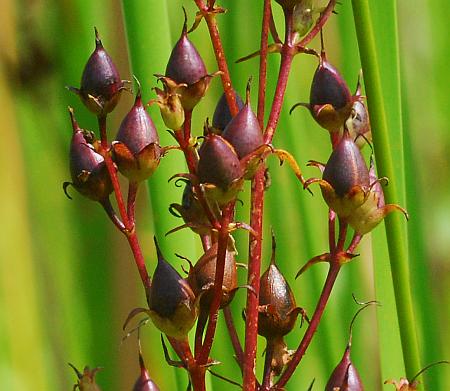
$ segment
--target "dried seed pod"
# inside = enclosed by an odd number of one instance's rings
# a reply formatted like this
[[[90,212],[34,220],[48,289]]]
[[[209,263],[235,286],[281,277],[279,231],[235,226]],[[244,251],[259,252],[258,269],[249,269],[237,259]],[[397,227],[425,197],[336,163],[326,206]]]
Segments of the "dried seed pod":
[[[272,256],[270,264],[268,268],[260,278],[260,292],[259,301],[260,311],[258,319],[258,334],[263,336],[269,340],[276,339],[288,334],[293,328],[296,320],[301,310],[296,304],[294,295],[289,285],[283,275],[275,264],[275,240],[272,236]]]
[[[198,310],[195,301],[195,296],[189,285],[180,275],[164,258],[155,239],[155,244],[157,251],[158,259],[158,263],[154,273],[152,284],[148,293],[149,314],[153,322],[157,328],[167,335],[177,339],[184,340],[194,324],[197,317]]]
[[[211,229],[210,223],[207,216],[193,191],[192,185],[190,181],[186,181],[185,190],[184,188],[181,204],[173,203],[169,206],[169,210],[175,217],[182,217],[186,225],[190,227],[194,232],[200,235],[210,233]]]
[[[369,187],[369,172],[359,149],[351,138],[348,132],[344,132],[344,135],[332,153],[325,167],[323,174],[323,179],[327,181],[333,188],[339,197],[343,197],[349,193],[354,186]]]
[[[93,133],[84,130],[80,128],[74,116],[73,109],[69,107],[73,131],[69,154],[70,160],[70,171],[73,182],[65,182],[63,186],[65,191],[70,184],[81,194],[95,201],[104,201],[109,195],[113,189],[109,174],[103,157],[95,151],[93,144],[95,142]]]
[[[308,187],[312,183],[318,182],[321,188],[322,194],[329,207],[336,212],[339,217],[344,218],[348,217],[355,209],[359,207],[365,202],[367,193],[369,189],[369,172],[359,149],[349,135],[346,129],[343,136],[333,151],[323,171],[323,175],[322,179],[312,178],[306,181],[304,187]],[[313,162],[313,166],[318,164]]]
[[[226,97],[225,93],[223,93],[218,102],[215,109],[213,116],[212,122],[212,126],[214,129],[214,133],[221,134],[233,118],[230,111]],[[240,111],[243,108],[244,104],[240,96],[237,92],[233,90],[236,100],[237,105]]]
[[[76,367],[69,363],[69,364],[74,370],[76,374],[78,379],[77,384],[74,385],[73,390],[79,389],[81,391],[101,391],[99,387],[95,381],[95,376],[98,371],[103,368],[95,368],[91,370],[88,366],[85,367],[83,373],[79,372]]]
[[[200,305],[201,311],[209,311],[210,306],[213,299],[217,257],[218,243],[214,243],[199,259],[193,268],[189,271],[188,281],[195,295],[198,296],[202,294],[200,301]],[[220,308],[223,308],[229,304],[233,298],[237,287],[237,274],[235,256],[235,250],[229,246],[226,253],[222,291],[222,296]]]
[[[147,369],[146,369],[141,352],[139,352],[140,375],[136,381],[133,388],[133,391],[159,391],[159,389],[155,382],[152,380]]]
[[[219,135],[212,134],[208,134],[205,139],[199,150],[199,160],[197,169],[197,173],[200,183],[204,184],[208,198],[215,201],[221,206],[233,200],[242,187],[243,177],[243,172],[237,155],[232,145]]]
[[[123,120],[121,124],[115,140],[112,145],[113,155],[114,159],[117,164],[119,171],[131,181],[135,182],[139,182],[149,178],[157,168],[162,154],[159,144],[159,138],[153,122],[142,103],[141,93],[139,89],[133,106]]]
[[[118,71],[111,58],[104,48],[99,36],[96,28],[95,33],[96,48],[89,58],[85,66],[82,76],[80,88],[69,87],[70,90],[78,94],[88,109],[97,115],[105,115],[113,110],[117,104],[120,98],[121,92],[124,88],[124,83],[121,79]]]
[[[350,116],[354,100],[348,87],[345,81],[336,68],[327,61],[325,51],[322,50],[320,57],[319,65],[315,72],[311,86],[309,108],[312,115],[319,125],[331,132],[337,131],[342,127],[349,116]]]
[[[187,24],[187,18],[185,12],[185,19],[182,31],[181,36],[175,45],[172,51],[167,65],[165,74],[166,78],[171,80],[175,84],[179,85],[174,89],[180,96],[181,102],[185,110],[192,110],[193,108],[205,94],[212,76],[208,74],[204,63],[194,44],[188,39]]]
[[[350,359],[350,346],[347,347],[341,360],[332,373],[332,374],[325,387],[325,391],[333,391],[337,389],[341,391],[363,391],[364,389],[362,382],[358,373],[356,369]]]
[[[247,87],[246,96],[246,102],[242,109],[238,113],[229,123],[223,131],[222,136],[225,139],[233,146],[240,160],[249,154],[254,151],[264,143],[262,131],[259,125],[258,120],[250,105],[250,82]]]

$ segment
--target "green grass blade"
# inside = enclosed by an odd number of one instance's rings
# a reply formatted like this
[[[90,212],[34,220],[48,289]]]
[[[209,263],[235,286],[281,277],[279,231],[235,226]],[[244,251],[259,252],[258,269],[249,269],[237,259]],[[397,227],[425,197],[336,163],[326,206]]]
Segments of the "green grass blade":
[[[376,49],[375,31],[372,26],[373,21],[368,1],[360,0],[353,0],[352,2],[365,83],[368,102],[372,125],[374,145],[379,175],[389,177],[391,181],[390,185],[385,189],[386,203],[398,203],[405,198],[401,196],[403,189],[401,173],[403,172],[402,161],[402,144],[392,145],[393,134],[397,133],[401,141],[401,128],[394,129],[386,114],[384,97],[388,93],[383,88],[380,72],[379,54]],[[407,239],[403,217],[397,213],[386,218],[386,230],[390,259],[390,264],[394,286],[406,374],[411,378],[420,368],[420,362],[409,279]],[[397,41],[396,30],[394,29],[394,36],[390,37],[390,41],[395,42],[394,47],[385,47],[392,50],[385,55],[397,60],[396,67],[388,71],[393,78],[391,87],[396,95],[396,99],[400,100],[398,51],[395,45]],[[401,165],[399,170],[394,165],[393,153],[396,153],[396,162]],[[396,19],[390,19],[390,24],[396,27]],[[395,10],[395,1],[391,1],[389,6]],[[382,4],[383,11],[388,5]]]

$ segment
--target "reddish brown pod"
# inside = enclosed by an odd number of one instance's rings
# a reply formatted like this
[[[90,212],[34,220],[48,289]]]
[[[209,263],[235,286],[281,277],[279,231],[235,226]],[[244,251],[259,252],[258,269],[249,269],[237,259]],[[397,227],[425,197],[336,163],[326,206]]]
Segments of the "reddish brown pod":
[[[199,160],[197,170],[198,181],[204,186],[208,198],[216,202],[221,206],[235,199],[243,184],[243,171],[241,167],[239,159],[233,146],[221,136],[213,134],[207,134],[198,152]]]
[[[258,334],[265,337],[267,341],[266,355],[270,355],[270,362],[271,372],[276,375],[279,375],[284,367],[290,359],[290,353],[284,340],[284,336],[292,330],[299,314],[305,315],[304,310],[296,305],[295,298],[291,289],[285,278],[275,263],[275,239],[272,235],[272,256],[270,264],[268,268],[263,274],[260,279],[259,313],[258,318]]]
[[[65,193],[68,186],[72,185],[80,194],[93,200],[102,202],[107,199],[113,189],[109,174],[103,157],[95,151],[94,145],[95,141],[94,134],[80,128],[75,118],[73,109],[69,108],[73,131],[69,154],[70,162],[70,170],[72,182],[65,182],[63,186]]]
[[[73,390],[79,389],[79,391],[101,391],[100,387],[96,384],[95,377],[97,372],[103,368],[95,368],[91,370],[87,365],[84,369],[83,373],[79,372],[77,368],[73,365],[69,363],[70,366],[72,367],[76,374],[78,379],[76,384],[74,385]]]
[[[193,109],[195,106],[205,94],[213,75],[208,74],[206,67],[199,53],[194,45],[188,38],[187,23],[187,17],[185,11],[185,19],[182,30],[181,36],[173,48],[166,68],[165,77],[160,77],[165,87],[165,91],[167,95],[178,94],[180,98],[183,108],[188,111]]]
[[[215,134],[221,134],[233,118],[225,95],[227,94],[223,93],[218,101],[213,115],[212,124],[213,129]],[[244,103],[242,99],[238,93],[234,90],[233,90],[237,105],[240,111],[244,107]]]
[[[201,295],[200,304],[200,310],[208,312],[213,299],[214,291],[214,285],[216,270],[218,243],[216,242],[201,256],[189,272],[188,281],[195,295],[197,296]],[[220,308],[223,308],[229,304],[233,298],[237,289],[237,270],[235,258],[235,251],[232,245],[229,245],[226,253],[223,282],[222,287],[222,295]]]
[[[147,312],[157,328],[168,336],[181,340],[186,339],[188,333],[193,326],[196,320],[198,312],[196,298],[190,286],[180,275],[164,258],[155,239],[155,244],[157,251],[158,259],[158,263],[154,273],[153,279],[147,298],[149,309]]]
[[[154,124],[142,103],[141,92],[139,88],[134,105],[123,120],[120,126],[115,140],[112,144],[113,157],[121,173],[133,182],[140,182],[150,177],[154,172],[158,166],[162,153],[162,149],[159,145],[159,138]]]
[[[347,130],[345,130],[343,136],[333,151],[329,159],[324,168],[322,179],[313,178],[306,181],[305,186],[306,187],[313,183],[319,183],[324,198],[329,207],[337,213],[339,217],[344,218],[348,217],[354,210],[362,205],[366,200],[366,193],[369,188],[369,171],[359,149],[351,138]],[[318,165],[315,161],[311,165]]]
[[[334,391],[337,389],[341,391],[363,391],[364,389],[361,379],[357,371],[350,358],[350,346],[348,346],[345,351],[343,356],[341,360],[332,373],[329,379],[325,388],[325,391]]]
[[[97,29],[95,27],[95,38],[96,48],[89,58],[85,66],[82,76],[80,88],[69,87],[69,89],[79,95],[82,101],[88,109],[98,116],[102,116],[112,111],[116,106],[120,98],[121,92],[124,88],[124,81],[121,80],[119,73],[113,61],[104,48],[99,36]]]
[[[228,124],[222,133],[222,137],[228,141],[234,148],[240,160],[254,151],[264,143],[262,130],[260,128],[258,120],[251,107],[250,102],[250,82],[247,86],[246,95],[246,100],[245,104],[237,114]]]
[[[183,227],[188,227],[200,235],[211,233],[211,226],[208,218],[205,212],[193,190],[192,182],[186,181],[185,187],[183,193],[181,204],[173,203],[169,206],[169,212],[176,217],[180,217],[184,220],[185,224]],[[216,208],[212,207],[213,212],[218,215],[221,212]]]

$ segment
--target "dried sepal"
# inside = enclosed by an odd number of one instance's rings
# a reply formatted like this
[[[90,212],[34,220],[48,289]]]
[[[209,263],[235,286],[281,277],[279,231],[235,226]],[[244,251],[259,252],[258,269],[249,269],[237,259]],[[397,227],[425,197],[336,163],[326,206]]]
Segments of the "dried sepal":
[[[79,389],[79,391],[101,391],[99,386],[96,384],[95,377],[97,372],[103,368],[98,367],[91,370],[88,366],[85,367],[82,374],[73,364],[69,363],[68,365],[72,367],[76,374],[78,379],[76,384],[74,385],[73,390]]]
[[[386,178],[377,178],[375,168],[373,157],[372,156],[369,173],[371,182],[363,204],[357,208],[348,216],[347,221],[358,234],[363,235],[371,231],[389,214],[394,211],[401,211],[408,220],[409,216],[405,209],[396,204],[385,204],[382,183],[386,182]]]

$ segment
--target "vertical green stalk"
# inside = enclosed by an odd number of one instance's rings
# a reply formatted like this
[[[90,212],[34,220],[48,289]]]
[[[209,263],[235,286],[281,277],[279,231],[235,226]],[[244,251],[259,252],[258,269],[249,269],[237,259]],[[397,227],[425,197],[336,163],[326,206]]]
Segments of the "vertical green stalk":
[[[356,28],[363,70],[368,103],[371,119],[375,152],[379,175],[390,177],[391,183],[385,190],[386,203],[394,203],[399,201],[399,174],[394,169],[391,141],[389,132],[401,131],[401,129],[390,129],[385,110],[378,58],[376,48],[374,31],[372,25],[372,20],[368,0],[352,0]],[[420,363],[409,277],[407,242],[407,236],[401,214],[394,214],[386,218],[385,222],[389,253],[391,270],[394,287],[403,353],[407,377],[413,377],[420,369]],[[389,38],[397,43],[397,35]],[[398,68],[386,72],[398,72]]]

